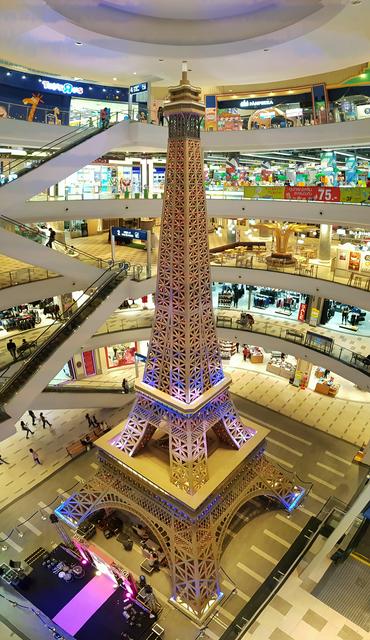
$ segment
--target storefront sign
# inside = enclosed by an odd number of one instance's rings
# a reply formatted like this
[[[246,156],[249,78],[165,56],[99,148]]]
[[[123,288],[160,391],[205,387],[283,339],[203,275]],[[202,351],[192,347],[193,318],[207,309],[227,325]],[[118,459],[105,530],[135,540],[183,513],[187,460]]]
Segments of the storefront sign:
[[[121,237],[136,240],[141,240],[146,241],[148,236],[147,231],[135,229],[120,227],[112,227],[112,236],[117,237]]]
[[[130,88],[129,90],[131,95],[143,92],[146,92],[148,89],[148,84],[147,82],[143,82],[135,85],[130,86]]]
[[[288,118],[291,117],[299,117],[303,115],[303,109],[301,108],[292,108],[286,110],[285,114]]]
[[[82,95],[84,92],[83,87],[79,86],[72,85],[71,83],[67,82],[63,84],[58,82],[51,82],[47,80],[42,80],[41,83],[46,91],[54,91],[62,93],[69,95],[75,95],[73,94]]]
[[[304,322],[306,318],[307,306],[307,304],[301,303],[299,308],[298,315],[298,320],[302,322]]]
[[[245,99],[247,100],[242,100],[240,103],[240,107],[243,108],[261,108],[269,106],[273,106],[274,102],[272,99],[267,99],[251,100]]]

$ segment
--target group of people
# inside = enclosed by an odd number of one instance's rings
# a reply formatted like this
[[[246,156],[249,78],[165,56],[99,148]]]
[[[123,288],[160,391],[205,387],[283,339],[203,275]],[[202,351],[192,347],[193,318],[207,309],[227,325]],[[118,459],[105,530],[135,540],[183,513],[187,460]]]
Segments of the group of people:
[[[21,344],[18,347],[16,344],[11,338],[7,343],[7,349],[14,361],[15,361],[35,344],[35,343],[28,342],[26,339],[23,339]]]
[[[88,412],[85,416],[86,419],[88,424],[88,427],[93,429],[96,428],[100,428],[104,430],[106,430],[109,428],[105,420],[104,420],[100,422],[98,421],[95,415],[91,416],[90,416]]]
[[[32,420],[32,427],[36,426],[38,420],[42,425],[43,429],[45,429],[47,424],[50,428],[52,425],[44,415],[41,411],[38,419],[36,415],[32,409],[27,412]],[[22,420],[20,422],[21,430],[26,432],[26,439],[29,439],[29,434],[34,435],[34,431],[29,428],[26,421]]]

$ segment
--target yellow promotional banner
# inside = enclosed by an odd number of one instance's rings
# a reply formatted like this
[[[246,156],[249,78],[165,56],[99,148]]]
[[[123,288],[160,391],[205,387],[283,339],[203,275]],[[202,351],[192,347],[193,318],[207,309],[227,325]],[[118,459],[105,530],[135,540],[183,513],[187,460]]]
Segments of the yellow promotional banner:
[[[340,187],[340,201],[343,202],[353,203],[370,202],[370,188],[360,187]]]
[[[285,197],[285,186],[245,186],[244,189],[244,197],[251,199],[259,198],[270,199],[279,199],[283,200]]]

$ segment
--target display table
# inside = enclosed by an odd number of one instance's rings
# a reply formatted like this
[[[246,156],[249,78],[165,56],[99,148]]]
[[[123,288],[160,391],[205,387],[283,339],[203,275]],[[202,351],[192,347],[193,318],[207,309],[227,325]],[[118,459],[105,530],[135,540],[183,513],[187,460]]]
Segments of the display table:
[[[321,379],[321,380],[317,382],[315,387],[315,391],[323,395],[326,395],[330,397],[335,397],[339,391],[340,385],[330,383],[323,379]]]
[[[257,348],[252,348],[251,351],[250,355],[250,359],[251,363],[263,363],[263,354],[261,350]]]
[[[292,364],[288,362],[282,362],[281,358],[280,360],[271,359],[268,363],[266,367],[266,371],[280,376],[284,378],[289,379],[295,374],[295,368]]]

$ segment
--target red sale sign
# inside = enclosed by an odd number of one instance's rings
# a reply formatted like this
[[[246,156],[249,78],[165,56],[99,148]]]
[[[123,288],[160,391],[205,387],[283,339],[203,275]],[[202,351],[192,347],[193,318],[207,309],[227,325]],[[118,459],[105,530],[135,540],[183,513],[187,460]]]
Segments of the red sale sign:
[[[307,306],[307,304],[301,303],[299,309],[298,316],[298,320],[302,322],[304,322],[306,318]]]
[[[304,200],[328,202],[340,202],[340,187],[309,186],[308,186],[306,187],[285,187],[285,198],[295,200]]]

